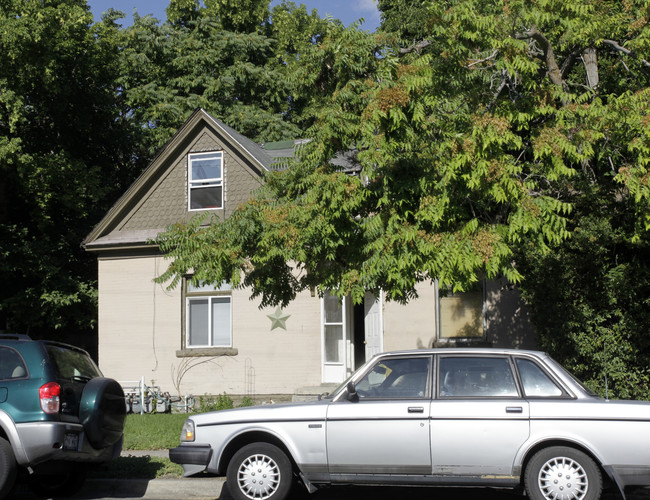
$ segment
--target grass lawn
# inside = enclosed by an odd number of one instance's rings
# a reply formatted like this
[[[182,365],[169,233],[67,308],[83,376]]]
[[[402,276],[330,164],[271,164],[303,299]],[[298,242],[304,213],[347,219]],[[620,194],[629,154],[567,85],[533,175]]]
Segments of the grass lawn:
[[[181,428],[188,415],[184,414],[129,414],[126,421],[123,450],[128,454],[128,450],[165,450],[179,445]],[[122,456],[90,472],[90,477],[97,478],[110,478],[129,479],[140,478],[149,479],[171,477],[181,477],[183,472],[182,467],[173,463],[166,457],[145,456],[141,457],[129,456]]]
[[[180,435],[183,424],[189,415],[185,414],[129,414],[127,417],[125,431],[124,430],[125,438],[123,448],[125,450],[157,450],[166,449],[178,446],[180,442]]]

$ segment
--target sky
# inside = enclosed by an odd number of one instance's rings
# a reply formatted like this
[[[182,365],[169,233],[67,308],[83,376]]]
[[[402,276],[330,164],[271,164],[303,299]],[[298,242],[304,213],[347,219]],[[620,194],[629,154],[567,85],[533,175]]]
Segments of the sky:
[[[365,30],[375,31],[380,22],[379,12],[375,0],[293,0],[296,5],[304,4],[308,10],[317,9],[320,16],[324,17],[328,14],[335,18],[340,19],[346,27],[360,18],[364,18],[365,22],[361,27]],[[168,0],[87,0],[96,21],[100,21],[102,13],[111,8],[124,12],[127,16],[122,22],[129,26],[132,22],[132,16],[134,8],[141,17],[151,14],[161,21],[166,19],[165,10],[168,4]],[[278,4],[281,0],[272,0],[271,6]]]

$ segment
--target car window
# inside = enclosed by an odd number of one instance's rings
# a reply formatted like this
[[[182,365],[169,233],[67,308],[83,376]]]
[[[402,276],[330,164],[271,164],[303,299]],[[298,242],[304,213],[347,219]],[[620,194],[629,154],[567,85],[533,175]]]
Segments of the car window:
[[[439,376],[439,393],[441,397],[518,397],[518,391],[508,358],[490,357],[442,357],[440,361]]]
[[[517,365],[521,379],[525,395],[529,397],[558,397],[563,395],[563,392],[537,364],[527,359],[517,358]]]
[[[385,399],[414,398],[423,398],[428,396],[427,384],[429,376],[430,357],[415,357],[413,358],[393,358],[379,360],[362,379],[357,382],[355,387],[360,399],[377,398]]]
[[[4,380],[9,379],[15,379],[22,378],[27,376],[27,369],[21,356],[14,349],[2,346],[0,346],[0,379]]]
[[[56,377],[60,379],[86,381],[102,375],[99,370],[92,360],[84,352],[71,349],[64,346],[53,344],[47,344],[46,348],[55,371]]]

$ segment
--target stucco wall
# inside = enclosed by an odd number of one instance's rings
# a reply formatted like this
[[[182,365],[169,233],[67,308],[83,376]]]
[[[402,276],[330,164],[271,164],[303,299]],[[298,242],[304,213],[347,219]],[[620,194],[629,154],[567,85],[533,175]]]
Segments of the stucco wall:
[[[213,357],[178,357],[177,352],[182,348],[182,297],[180,287],[171,291],[153,282],[154,277],[160,275],[167,264],[164,258],[152,256],[114,259],[99,258],[99,363],[104,374],[120,381],[135,381],[144,376],[147,385],[153,381],[165,391],[175,394],[179,373],[183,373],[180,389],[181,394],[253,394],[257,396],[268,394],[293,394],[297,388],[321,384],[321,332],[320,299],[304,292],[282,312],[287,315],[286,330],[279,328],[271,330],[271,321],[268,317],[276,308],[258,309],[258,303],[249,300],[249,290],[232,290],[232,341],[238,355]],[[403,306],[391,301],[383,304],[384,350],[412,349],[431,347],[436,336],[435,299],[434,286],[421,283],[418,287],[419,298]],[[534,347],[532,332],[517,292],[502,282],[489,282],[487,290],[487,311],[488,341],[496,347]]]
[[[182,323],[182,301],[180,288],[171,291],[152,282],[153,278],[161,273],[166,263],[160,256],[116,259],[100,258],[99,263],[99,363],[104,374],[120,381],[139,380],[143,375],[148,385],[152,380],[165,391],[175,393],[175,380],[183,366],[194,366],[185,371],[181,384],[182,394],[254,394],[293,393],[296,387],[320,384],[321,374],[320,341],[320,300],[308,293],[302,294],[282,312],[291,316],[286,321],[286,330],[278,328],[271,331],[271,321],[266,315],[274,312],[274,308],[258,310],[258,304],[249,300],[249,293],[244,290],[234,290],[232,296],[233,347],[239,351],[236,356],[189,358],[178,358],[177,351],[181,349]]]
[[[426,283],[419,283],[417,287],[419,298],[404,305],[394,302],[385,302],[383,311],[384,335],[384,350],[391,350],[425,348],[431,348],[435,335],[435,304],[434,287]]]

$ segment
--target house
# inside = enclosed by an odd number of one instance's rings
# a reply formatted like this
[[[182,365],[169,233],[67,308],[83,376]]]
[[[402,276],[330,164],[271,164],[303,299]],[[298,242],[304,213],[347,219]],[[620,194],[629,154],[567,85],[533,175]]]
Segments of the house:
[[[119,380],[144,380],[172,393],[247,395],[262,398],[269,395],[322,392],[323,386],[339,383],[373,354],[379,351],[460,344],[524,347],[533,346],[531,328],[517,291],[502,281],[485,281],[474,290],[461,294],[441,293],[434,284],[420,284],[418,299],[404,306],[367,293],[362,306],[307,292],[300,294],[287,308],[258,308],[259,304],[250,300],[250,290],[219,286],[192,287],[187,281],[173,290],[152,281],[166,269],[168,262],[149,241],[172,223],[188,221],[193,215],[206,211],[223,220],[263,182],[263,174],[277,164],[275,159],[292,154],[293,142],[259,146],[202,110],[197,110],[155,157],[152,162],[82,243],[87,251],[96,254],[98,260],[99,324],[98,357],[104,373]]]

